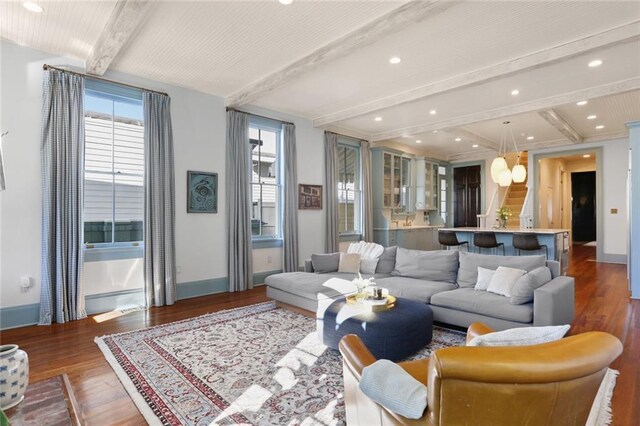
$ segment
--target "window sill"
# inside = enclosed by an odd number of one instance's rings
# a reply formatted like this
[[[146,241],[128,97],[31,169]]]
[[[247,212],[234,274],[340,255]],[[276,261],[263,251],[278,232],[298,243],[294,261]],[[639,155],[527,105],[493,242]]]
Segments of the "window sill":
[[[142,245],[138,246],[116,247],[108,247],[84,248],[84,262],[93,262],[117,260],[130,259],[142,259],[144,255],[144,249]]]
[[[256,239],[252,240],[252,248],[255,249],[274,248],[283,246],[283,240],[276,238],[266,238],[264,239]]]
[[[344,233],[339,235],[339,241],[342,242],[361,241],[362,239],[362,234],[358,233]]]

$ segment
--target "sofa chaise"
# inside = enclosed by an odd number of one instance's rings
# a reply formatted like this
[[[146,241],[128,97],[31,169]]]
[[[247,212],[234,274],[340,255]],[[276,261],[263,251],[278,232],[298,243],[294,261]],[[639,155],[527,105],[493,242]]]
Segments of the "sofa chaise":
[[[559,275],[559,263],[554,261],[546,261],[544,256],[498,256],[446,250],[426,251],[411,250],[389,246],[379,258],[374,274],[362,274],[363,278],[373,277],[376,285],[387,289],[397,297],[420,301],[429,305],[433,309],[434,321],[467,328],[473,322],[482,322],[497,330],[518,327],[570,324],[574,316],[574,278]],[[338,272],[337,267],[317,271],[312,260],[306,260],[304,272],[279,273],[266,278],[267,296],[280,302],[310,311],[316,312],[319,303],[324,304],[355,291],[355,286],[350,283],[358,274]],[[476,290],[478,267],[493,270],[501,266],[520,269],[529,272],[544,266],[549,267],[551,280],[534,289],[531,301],[514,304],[510,298],[493,292]]]

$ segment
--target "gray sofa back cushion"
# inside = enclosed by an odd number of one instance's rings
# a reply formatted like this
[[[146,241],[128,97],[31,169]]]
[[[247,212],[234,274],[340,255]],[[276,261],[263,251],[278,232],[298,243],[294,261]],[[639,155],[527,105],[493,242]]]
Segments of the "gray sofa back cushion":
[[[311,254],[311,261],[313,266],[314,272],[319,273],[325,273],[334,272],[338,271],[339,267],[340,259],[340,254],[338,251],[337,253],[323,254]]]
[[[392,275],[435,281],[455,283],[458,269],[458,251],[430,251],[410,250],[399,247],[397,249],[395,268]]]
[[[474,287],[477,281],[477,276],[478,266],[489,269],[496,269],[500,266],[522,269],[528,272],[534,269],[545,265],[545,256],[510,256],[490,255],[471,253],[459,251],[459,269],[457,279],[457,283],[459,287],[466,288]]]
[[[390,274],[394,271],[395,267],[396,261],[397,246],[385,247],[383,254],[378,258],[378,263],[376,267],[376,274]]]

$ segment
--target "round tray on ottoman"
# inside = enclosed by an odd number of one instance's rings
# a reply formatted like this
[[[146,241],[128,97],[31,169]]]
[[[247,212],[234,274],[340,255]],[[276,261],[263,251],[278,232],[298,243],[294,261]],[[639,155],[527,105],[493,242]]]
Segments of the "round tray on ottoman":
[[[361,306],[349,304],[344,297],[330,304],[323,313],[318,312],[318,331],[324,344],[330,348],[337,349],[340,340],[344,335],[355,334],[359,336],[367,347],[377,359],[386,359],[395,361],[408,357],[424,347],[431,341],[433,330],[433,314],[431,308],[424,303],[401,298],[397,298],[395,306],[390,309],[376,312]]]

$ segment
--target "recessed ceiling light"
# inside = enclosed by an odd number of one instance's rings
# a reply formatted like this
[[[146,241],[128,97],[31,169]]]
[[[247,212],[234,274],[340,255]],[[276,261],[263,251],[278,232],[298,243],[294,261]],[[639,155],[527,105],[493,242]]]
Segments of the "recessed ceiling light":
[[[392,57],[389,59],[389,63],[392,64],[399,64],[401,62],[401,58],[399,57]]]
[[[534,136],[529,136],[525,139],[529,140],[533,140],[534,138]]]
[[[378,116],[374,118],[374,120],[380,122],[378,121],[382,121],[382,117]]]
[[[511,95],[515,96],[519,94],[520,93],[518,89],[515,89],[511,91]]]
[[[584,153],[583,158],[589,158],[592,156],[589,154],[585,154]]]
[[[597,118],[597,115],[591,115],[587,116],[588,121],[589,120],[592,120]]]
[[[454,141],[459,142],[462,140],[462,139],[458,137],[459,138],[455,138]]]
[[[422,143],[422,142],[423,141],[419,140],[414,141],[419,144]]]
[[[473,143],[472,148],[477,148],[480,146],[478,144],[474,144]]]
[[[589,102],[585,100],[581,101],[580,101],[576,103],[576,105],[581,106],[583,106],[587,104]]]
[[[434,115],[438,112],[435,110],[430,110],[429,114],[432,115]]]
[[[604,128],[606,126],[602,125],[597,125],[595,128],[598,130],[600,130]]]
[[[438,130],[433,130],[433,133],[438,133]]]
[[[28,10],[32,12],[39,13],[43,12],[43,8],[39,5],[35,3],[29,1],[25,1],[23,4],[23,7]]]
[[[592,67],[597,67],[601,65],[604,62],[601,60],[597,59],[595,60],[591,60],[593,61],[589,62],[588,66],[594,68]]]

